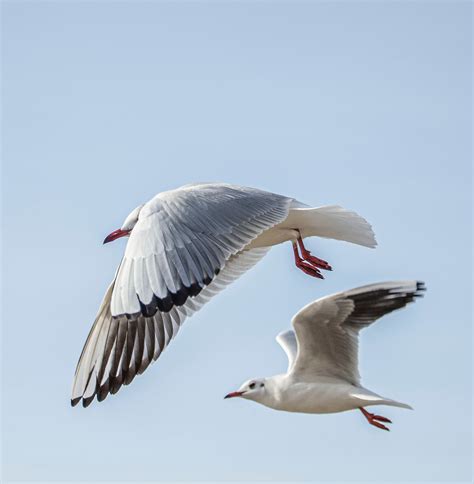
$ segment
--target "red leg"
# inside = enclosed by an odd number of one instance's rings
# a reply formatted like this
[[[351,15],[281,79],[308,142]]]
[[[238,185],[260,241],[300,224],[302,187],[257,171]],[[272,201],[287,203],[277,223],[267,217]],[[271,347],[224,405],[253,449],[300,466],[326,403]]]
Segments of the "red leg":
[[[307,274],[313,277],[318,277],[316,278],[325,279],[321,273],[318,268],[313,266],[309,263],[305,262],[300,256],[298,250],[297,244],[293,241],[293,248],[295,259],[295,263],[297,267]]]
[[[387,418],[379,415],[373,414],[364,409],[364,408],[361,407],[359,408],[370,424],[384,430],[388,431],[391,430],[379,422],[393,423]]]
[[[305,248],[303,240],[300,236],[297,241],[300,249],[302,258],[309,263],[319,268],[326,270],[332,271],[332,267],[325,261],[319,258],[312,255],[310,251]]]

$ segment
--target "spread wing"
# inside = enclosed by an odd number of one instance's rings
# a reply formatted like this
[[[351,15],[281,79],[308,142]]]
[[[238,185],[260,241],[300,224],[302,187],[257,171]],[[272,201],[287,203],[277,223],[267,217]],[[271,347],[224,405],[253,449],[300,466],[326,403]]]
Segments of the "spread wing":
[[[222,270],[229,258],[242,250],[254,239],[263,232],[286,219],[292,199],[260,190],[223,184],[202,184],[188,186],[159,194],[141,209],[139,219],[130,236],[112,291],[110,307],[112,316],[133,315],[153,316],[157,311],[169,312],[172,308],[182,306],[188,298],[198,295],[215,277]]]
[[[416,281],[398,281],[370,285],[322,298],[306,306],[295,315],[292,322],[295,330],[298,347],[297,357],[291,371],[297,374],[299,378],[310,380],[322,376],[339,378],[357,385],[360,380],[358,368],[358,332],[368,326],[384,315],[401,308],[422,295],[424,284]]]
[[[201,291],[199,295],[188,297],[183,305],[174,307],[168,312],[157,311],[153,316],[134,315],[128,317],[124,315],[115,317],[111,314],[111,302],[115,281],[108,288],[94,324],[87,339],[76,369],[71,400],[73,406],[82,401],[84,407],[88,406],[97,394],[98,401],[104,400],[109,393],[115,394],[123,385],[128,385],[137,375],[142,373],[150,364],[157,359],[178,331],[186,317],[190,316],[199,309],[212,297],[256,264],[267,252],[269,248],[261,248],[242,252],[230,258],[223,268],[210,284]]]
[[[289,331],[282,332],[277,335],[276,340],[284,351],[288,358],[288,367],[287,371],[290,372],[296,358],[298,348],[295,331],[291,330],[287,330]]]

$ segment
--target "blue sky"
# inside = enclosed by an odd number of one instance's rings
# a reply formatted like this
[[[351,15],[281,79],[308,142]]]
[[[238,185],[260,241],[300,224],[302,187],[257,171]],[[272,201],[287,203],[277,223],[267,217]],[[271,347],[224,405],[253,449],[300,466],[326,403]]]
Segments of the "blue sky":
[[[471,230],[471,5],[467,2],[191,2],[3,2],[3,14],[3,404],[3,476],[6,481],[198,480],[363,481],[469,481],[472,427]],[[124,250],[124,239],[102,247],[103,236],[119,227],[131,209],[160,192],[192,181],[223,180],[285,194],[314,205],[337,203],[360,212],[373,224],[380,245],[375,251],[332,241],[312,239],[306,245],[335,267],[325,281],[313,280],[294,268],[290,244],[275,247],[261,263],[192,318],[159,361],[119,394],[85,410],[68,406],[75,365],[101,299]],[[429,291],[424,299],[361,333],[361,372],[367,388],[414,405],[415,411],[379,408],[394,421],[390,434],[369,426],[358,412],[330,415],[300,415],[275,412],[247,401],[223,401],[222,397],[245,379],[284,371],[287,360],[273,339],[301,306],[325,294],[362,284],[400,278],[424,279]]]

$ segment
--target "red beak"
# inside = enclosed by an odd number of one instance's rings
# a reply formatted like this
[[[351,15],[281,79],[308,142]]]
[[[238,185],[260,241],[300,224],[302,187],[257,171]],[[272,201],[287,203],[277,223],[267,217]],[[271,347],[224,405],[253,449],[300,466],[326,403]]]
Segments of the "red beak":
[[[131,230],[126,230],[118,229],[108,235],[104,240],[103,243],[104,244],[111,242],[119,238],[130,235]]]
[[[231,398],[238,397],[242,396],[245,392],[241,391],[242,392],[236,391],[234,392],[232,392],[226,395],[224,398],[225,399]]]

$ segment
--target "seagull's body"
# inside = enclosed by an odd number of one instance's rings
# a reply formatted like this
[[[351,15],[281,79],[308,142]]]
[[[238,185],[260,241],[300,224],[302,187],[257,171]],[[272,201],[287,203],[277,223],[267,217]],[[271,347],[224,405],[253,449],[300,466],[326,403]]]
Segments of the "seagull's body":
[[[103,242],[109,242],[123,236],[129,236],[125,252],[114,279],[106,293],[93,327],[90,332],[76,369],[71,402],[75,406],[80,400],[85,407],[96,397],[101,401],[110,393],[116,393],[122,385],[130,383],[137,374],[141,373],[157,358],[176,334],[185,318],[199,309],[213,296],[257,263],[267,252],[271,246],[287,241],[292,241],[296,266],[311,276],[322,278],[321,269],[332,270],[328,263],[311,255],[304,245],[303,238],[317,236],[345,241],[373,248],[376,244],[371,226],[357,214],[337,206],[312,208],[292,198],[251,188],[219,183],[200,183],[186,186],[159,194],[130,213],[121,228],[111,233]]]
[[[359,331],[387,313],[403,307],[422,294],[424,288],[423,284],[415,281],[397,281],[370,285],[322,298],[307,305],[295,315],[292,321],[294,329],[277,335],[277,340],[287,354],[289,362],[287,373],[261,379],[251,380],[244,383],[238,391],[230,393],[225,397],[244,397],[276,410],[303,413],[334,413],[356,409],[360,409],[372,425],[388,430],[381,422],[390,422],[387,418],[368,413],[363,407],[375,405],[385,405],[411,409],[409,405],[379,395],[361,386],[358,368],[358,335]]]
[[[290,412],[315,414],[336,413],[355,409],[363,406],[383,404],[390,405],[392,401],[384,398],[362,387],[353,385],[337,378],[326,377],[319,377],[311,382],[299,380],[298,376],[290,374],[283,374],[264,379],[266,391],[261,403],[268,407],[278,410]],[[399,402],[395,402],[395,406],[399,406]]]

